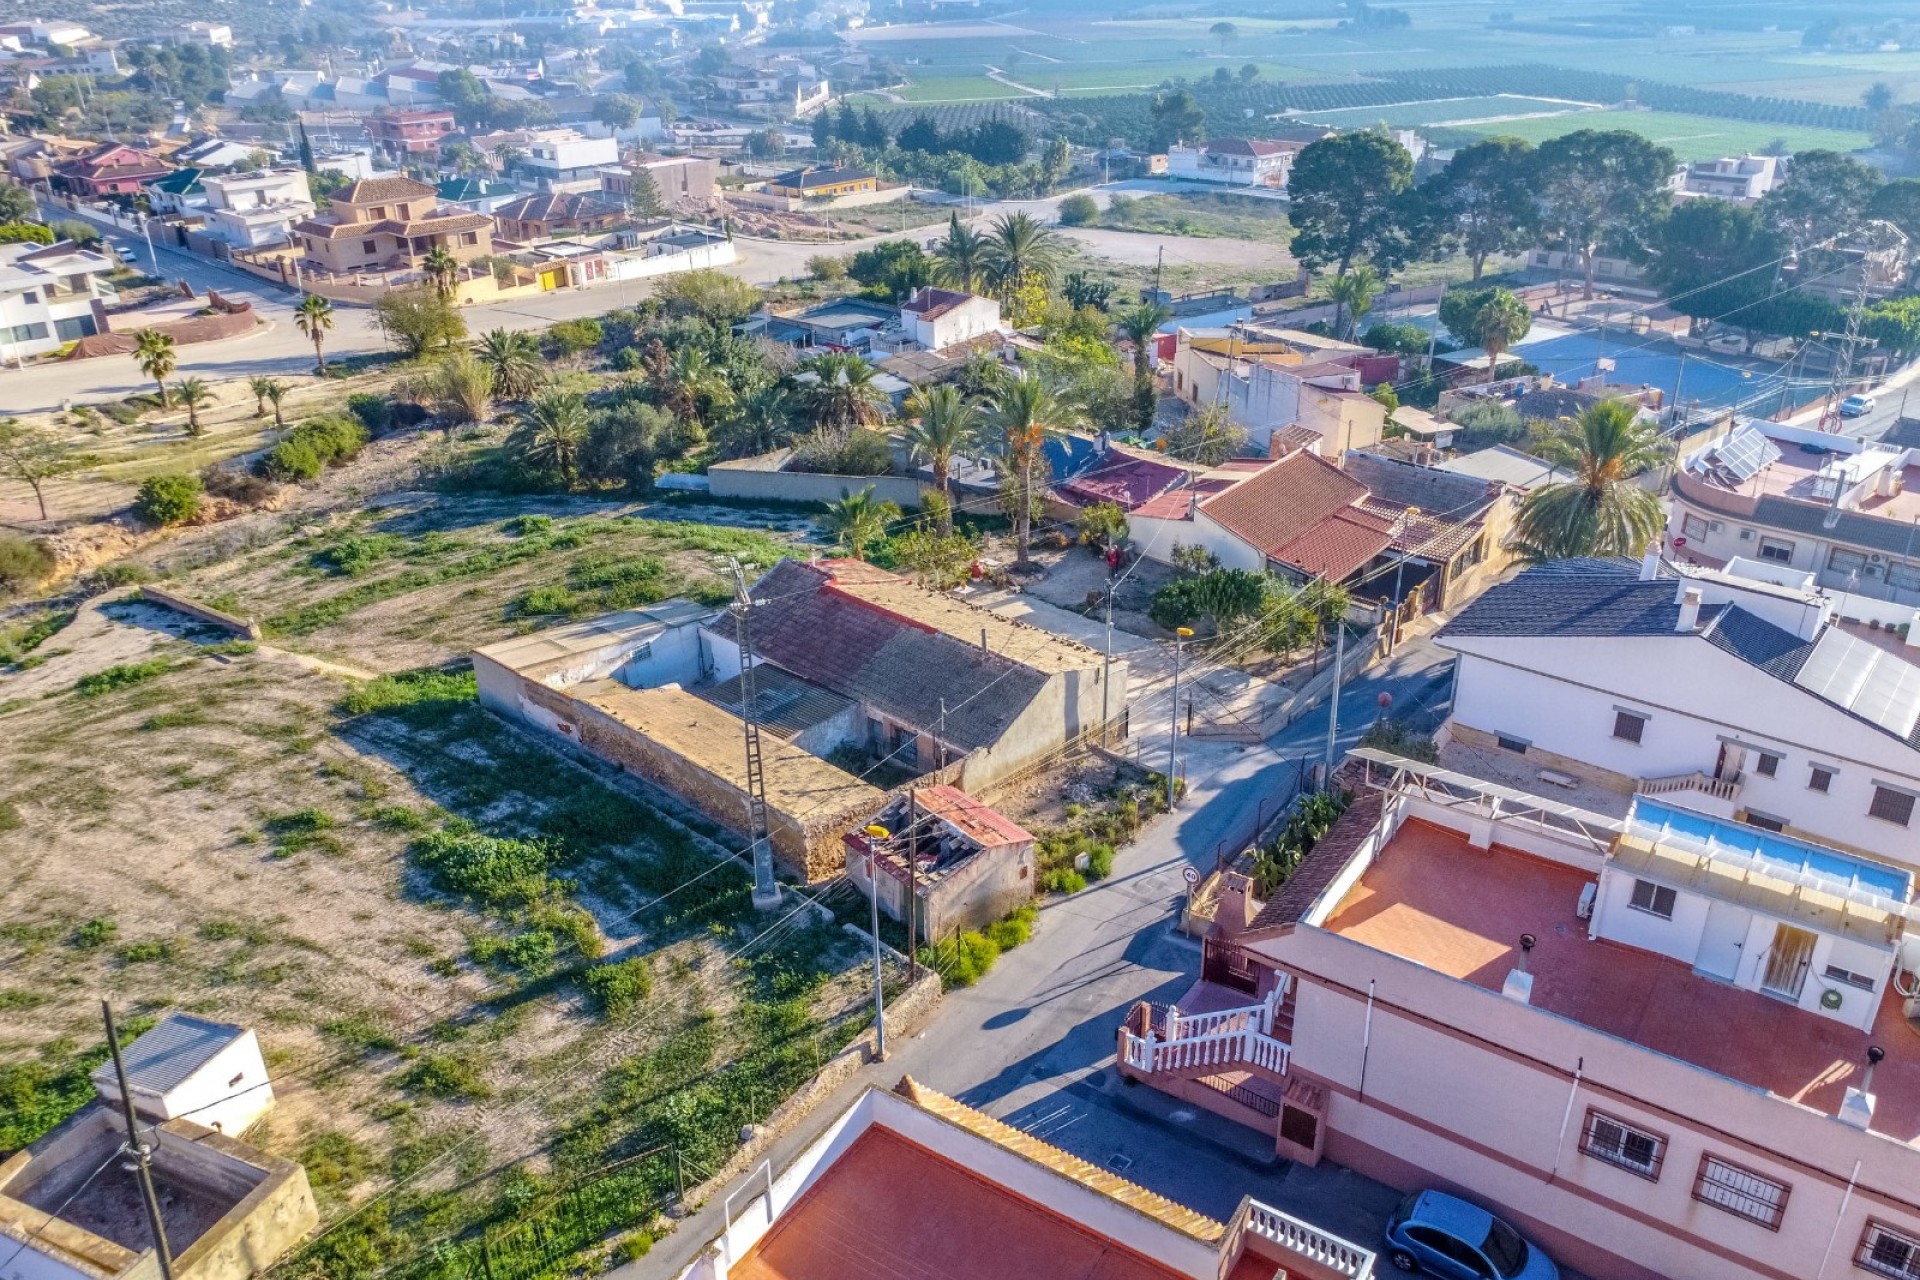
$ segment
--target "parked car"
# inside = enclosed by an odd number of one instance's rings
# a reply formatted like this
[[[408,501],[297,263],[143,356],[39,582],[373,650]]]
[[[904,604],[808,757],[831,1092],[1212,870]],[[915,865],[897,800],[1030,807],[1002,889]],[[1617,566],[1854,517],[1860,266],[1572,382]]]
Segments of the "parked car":
[[[1394,1211],[1386,1230],[1389,1261],[1402,1272],[1420,1272],[1450,1280],[1560,1280],[1556,1265],[1536,1246],[1529,1243],[1514,1228],[1482,1208],[1443,1192],[1428,1190],[1409,1194]]]
[[[1840,414],[1845,417],[1859,417],[1873,412],[1877,402],[1875,396],[1863,394],[1855,394],[1847,397],[1840,405]]]

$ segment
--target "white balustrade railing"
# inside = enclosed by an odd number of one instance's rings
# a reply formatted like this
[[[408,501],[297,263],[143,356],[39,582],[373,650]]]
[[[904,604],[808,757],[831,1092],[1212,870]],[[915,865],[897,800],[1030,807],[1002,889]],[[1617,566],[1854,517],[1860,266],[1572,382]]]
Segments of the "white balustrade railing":
[[[1121,1059],[1128,1065],[1145,1073],[1250,1064],[1280,1075],[1286,1074],[1290,1060],[1290,1046],[1250,1027],[1218,1031],[1205,1035],[1184,1035],[1179,1039],[1161,1040],[1124,1033]]]
[[[1247,1231],[1353,1280],[1371,1280],[1376,1256],[1371,1251],[1320,1230],[1292,1216],[1257,1201],[1248,1201]]]

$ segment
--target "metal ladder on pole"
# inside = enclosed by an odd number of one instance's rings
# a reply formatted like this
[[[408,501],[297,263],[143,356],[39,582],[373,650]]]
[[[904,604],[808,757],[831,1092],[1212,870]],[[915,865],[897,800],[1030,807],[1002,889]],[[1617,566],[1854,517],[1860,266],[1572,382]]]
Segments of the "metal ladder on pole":
[[[751,621],[754,603],[746,585],[744,571],[737,561],[729,561],[735,578],[737,600],[733,608],[740,662],[741,717],[745,731],[747,812],[754,881],[752,895],[755,907],[768,911],[780,903],[780,891],[774,875],[765,792],[764,767],[754,676]]]

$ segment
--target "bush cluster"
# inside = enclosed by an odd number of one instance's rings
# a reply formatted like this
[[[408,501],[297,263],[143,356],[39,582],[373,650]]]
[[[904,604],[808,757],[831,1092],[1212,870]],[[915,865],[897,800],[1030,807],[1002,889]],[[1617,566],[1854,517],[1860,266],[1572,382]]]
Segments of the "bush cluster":
[[[317,478],[327,466],[344,464],[358,455],[370,438],[367,427],[354,417],[330,416],[312,420],[295,427],[286,438],[266,453],[259,464],[261,473],[269,478],[286,482],[310,481]]]
[[[150,477],[141,483],[133,505],[135,515],[148,524],[163,527],[190,520],[199,513],[203,489],[201,480],[197,476],[184,474],[169,474]]]
[[[1253,875],[1255,897],[1269,899],[1291,876],[1302,860],[1351,803],[1352,794],[1342,791],[1315,792],[1302,798],[1279,835],[1255,854]]]
[[[643,956],[600,965],[588,971],[582,980],[604,1014],[612,1019],[622,1017],[650,995],[651,989],[651,972]]]
[[[548,841],[493,837],[473,831],[444,830],[426,835],[415,841],[410,850],[411,859],[426,872],[436,886],[446,892],[469,897],[492,907],[528,905],[544,897],[550,884],[549,875],[559,853]]]

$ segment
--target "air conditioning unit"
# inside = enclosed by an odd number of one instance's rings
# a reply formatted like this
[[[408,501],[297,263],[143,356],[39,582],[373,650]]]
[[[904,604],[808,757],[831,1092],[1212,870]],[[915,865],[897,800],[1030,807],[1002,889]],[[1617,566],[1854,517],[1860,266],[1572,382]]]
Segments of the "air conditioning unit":
[[[1869,563],[1881,563],[1884,557],[1879,553],[1871,553],[1869,556]]]
[[[1596,882],[1589,882],[1584,885],[1579,893],[1576,910],[1577,917],[1582,920],[1590,920],[1594,914],[1598,887]]]

